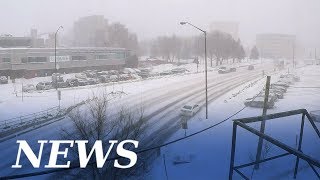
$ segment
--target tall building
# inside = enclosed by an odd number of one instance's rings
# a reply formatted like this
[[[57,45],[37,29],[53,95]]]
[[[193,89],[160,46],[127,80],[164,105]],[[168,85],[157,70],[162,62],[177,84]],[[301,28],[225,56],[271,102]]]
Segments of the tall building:
[[[74,23],[73,32],[74,30],[74,46],[81,47],[101,47],[105,46],[107,38],[108,33],[107,32],[108,26],[108,22],[104,17],[103,15],[92,15],[94,16],[89,16],[80,18],[79,20]]]
[[[222,21],[218,21],[216,22],[212,22],[209,27],[210,31],[219,31],[230,34],[235,40],[238,40],[239,36],[238,37],[239,28],[239,24],[237,22],[225,21],[227,22]]]
[[[256,45],[258,49],[260,56],[260,57],[267,58],[271,58],[275,59],[282,58],[290,59],[293,58],[296,46],[296,36],[294,35],[280,34],[258,34],[256,37]]]

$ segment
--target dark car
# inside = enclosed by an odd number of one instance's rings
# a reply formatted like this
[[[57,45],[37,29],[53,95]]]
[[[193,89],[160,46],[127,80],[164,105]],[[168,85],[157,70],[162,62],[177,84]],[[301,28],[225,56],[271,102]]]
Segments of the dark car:
[[[92,70],[88,70],[83,72],[86,76],[86,77],[90,78],[94,78],[97,77],[97,72]]]
[[[91,78],[87,79],[89,85],[92,85],[100,83],[99,82],[99,80],[95,78]]]
[[[106,83],[110,81],[109,76],[107,75],[99,75],[98,78],[99,82],[104,83]]]
[[[249,65],[248,68],[248,70],[254,70],[254,66],[253,65]]]
[[[58,82],[57,85],[58,88],[65,88],[69,87],[69,84],[66,82]]]
[[[170,70],[166,71],[160,72],[160,76],[171,75],[172,73],[172,71],[168,71]]]
[[[78,86],[84,86],[89,85],[89,81],[86,79],[78,79]]]
[[[236,72],[236,68],[235,67],[231,67],[233,68],[230,68],[230,72]]]
[[[175,74],[175,73],[179,74],[177,73],[184,73],[188,70],[184,68],[174,68],[176,69],[172,69],[171,72]]]
[[[79,82],[78,83],[78,79],[72,78],[71,79],[67,79],[66,82],[70,87],[74,87],[78,86]]]
[[[5,76],[0,76],[0,84],[8,84],[8,78]]]
[[[53,86],[52,87],[52,82],[40,82],[36,85],[36,89],[39,90],[47,90],[52,88]]]

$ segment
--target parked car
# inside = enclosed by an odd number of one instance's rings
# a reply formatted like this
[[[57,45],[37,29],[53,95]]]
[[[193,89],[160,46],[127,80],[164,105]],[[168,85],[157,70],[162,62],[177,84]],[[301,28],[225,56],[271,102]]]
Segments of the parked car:
[[[244,105],[249,107],[262,108],[264,107],[264,97],[257,97],[253,98],[249,98],[245,100]],[[270,99],[269,97],[267,104],[267,108],[269,109],[274,107],[274,102],[271,97]]]
[[[218,72],[219,74],[223,74],[231,72],[226,68],[228,67],[221,66],[223,67],[219,67]]]
[[[109,77],[110,81],[114,82],[119,80],[118,76],[116,75],[112,75]]]
[[[147,68],[143,68],[142,70],[141,68],[139,73],[138,71],[138,75],[142,77],[143,78],[148,78],[150,75],[151,70]]]
[[[52,82],[56,82],[55,81],[59,82],[63,82],[64,80],[63,81],[63,76],[59,73],[53,73],[51,77],[52,77]]]
[[[279,91],[286,92],[287,91],[287,87],[286,87],[279,85],[275,84],[271,84],[270,89],[275,89]]]
[[[97,72],[97,76],[108,75],[110,73],[107,71],[99,71],[101,72]]]
[[[97,76],[97,72],[93,70],[87,70],[83,72],[86,76],[86,77],[91,78],[95,78]]]
[[[47,90],[52,88],[52,82],[40,82],[36,85],[36,89],[39,90]]]
[[[276,96],[277,95],[271,92],[269,92],[268,100],[270,100],[274,102],[278,99],[278,97]],[[264,100],[265,94],[265,92],[261,92],[257,97],[262,97]]]
[[[188,104],[184,106],[181,108],[181,115],[184,116],[193,116],[195,114],[200,110],[200,106],[197,104]]]
[[[125,74],[129,74],[136,73],[136,71],[134,69],[130,68],[124,68],[122,72]]]
[[[73,87],[78,86],[78,79],[72,78],[71,79],[67,79],[66,82],[70,87]]]
[[[58,88],[65,88],[69,87],[69,84],[66,82],[58,82],[57,85]]]
[[[138,75],[141,71],[139,69],[135,68],[133,68]]]
[[[236,72],[236,68],[235,67],[231,67],[230,70],[230,72]]]
[[[269,93],[274,95],[279,99],[283,99],[284,97],[284,92],[280,91],[279,91],[276,89],[269,89]]]
[[[135,74],[131,74],[131,78],[134,79],[141,79],[141,77],[139,75]]]
[[[89,85],[89,83],[87,79],[78,79],[78,86],[85,86]]]
[[[232,72],[235,72],[236,70],[236,68],[232,67],[234,68],[228,68],[223,66],[219,68],[218,71],[219,74],[224,74]]]
[[[248,68],[248,70],[254,70],[254,66],[253,65],[249,65]]]
[[[80,74],[75,74],[75,78],[80,79],[86,79],[87,78],[86,74],[82,73],[78,73]]]
[[[99,75],[98,78],[99,82],[102,83],[106,83],[110,81],[109,76],[110,75]]]
[[[122,74],[120,75],[119,76],[119,80],[124,81],[128,80],[132,77],[128,75],[130,74]]]
[[[28,85],[24,85],[22,88],[22,91],[25,92],[31,92],[36,90],[36,87],[32,84],[26,84]]]
[[[166,71],[160,72],[160,76],[171,75],[172,73],[172,71],[168,70]]]
[[[0,76],[0,84],[8,84],[8,78],[5,76]]]
[[[89,85],[99,84],[99,80],[95,78],[88,78],[87,80]]]
[[[283,81],[279,81],[274,83],[271,85],[277,86],[281,86],[287,88],[290,86],[290,83]]]
[[[296,75],[292,74],[284,74],[286,75],[281,75],[280,78],[283,79],[291,79],[291,80],[296,82],[300,81],[300,77]]]
[[[110,70],[108,73],[111,75],[119,75],[119,71],[115,70]]]
[[[188,69],[182,68],[175,68],[170,71],[173,73],[185,73],[187,70]]]

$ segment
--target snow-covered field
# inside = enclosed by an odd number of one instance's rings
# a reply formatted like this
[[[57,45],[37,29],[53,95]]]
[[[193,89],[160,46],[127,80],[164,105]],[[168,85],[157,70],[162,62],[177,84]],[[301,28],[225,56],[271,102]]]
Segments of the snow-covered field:
[[[109,84],[94,86],[62,89],[62,107],[67,107],[98,94],[102,92],[122,91],[127,93],[110,101],[110,110],[114,111],[122,106],[131,107],[144,106],[146,115],[155,115],[148,120],[153,125],[149,130],[150,136],[156,136],[151,132],[156,132],[157,129],[162,128],[167,124],[178,124],[173,119],[179,115],[179,110],[185,103],[194,102],[203,105],[204,95],[204,73],[199,73],[191,74],[168,76],[133,82]],[[231,133],[231,121],[227,121],[216,128],[187,140],[166,147],[160,150],[166,155],[169,179],[193,179],[197,177],[201,179],[223,179],[227,177],[230,153]],[[277,79],[280,74],[274,74],[272,64],[258,64],[254,71],[248,71],[246,67],[238,68],[236,73],[219,74],[214,70],[208,73],[209,95],[212,101],[209,106],[209,120],[204,119],[204,108],[189,121],[187,134],[197,131],[216,123],[242,108],[245,99],[259,92],[264,85],[265,81],[260,80],[262,70],[272,73],[272,80]],[[51,90],[40,92],[26,93],[23,100],[20,96],[13,94],[13,84],[1,86],[3,93],[0,98],[0,109],[7,109],[0,112],[1,119],[6,119],[31,112],[35,112],[58,105],[57,94],[56,90]],[[67,127],[70,123],[67,118],[63,120],[35,130],[1,143],[0,146],[1,150],[0,159],[5,159],[0,165],[1,171],[0,176],[29,172],[38,170],[25,168],[18,170],[9,168],[14,162],[17,149],[14,142],[18,139],[34,140],[31,144],[36,145],[36,139],[54,139],[59,138],[59,132],[62,127]],[[275,108],[267,112],[269,113],[300,108],[311,110],[320,109],[319,104],[320,97],[319,89],[292,88],[288,89],[284,99],[278,101]],[[294,86],[320,86],[320,81],[316,79],[320,74],[316,70],[317,66],[298,69],[297,73],[301,75],[301,82],[295,83]],[[165,179],[162,157],[154,162],[154,166],[147,176],[151,179]],[[252,116],[262,114],[260,109],[247,108],[234,118]],[[191,163],[176,165],[172,164],[173,160],[180,156],[184,158],[191,159]],[[184,136],[185,130],[179,130],[169,140]],[[153,69],[163,70],[171,68],[170,65],[162,65]],[[30,83],[45,79],[35,78],[23,83]],[[189,65],[190,72],[196,72],[196,67]],[[248,149],[246,147],[243,154],[248,158]],[[28,164],[26,159],[22,164]],[[297,102],[298,97],[301,102]],[[239,134],[244,134],[239,130]],[[254,141],[250,143],[255,145]]]

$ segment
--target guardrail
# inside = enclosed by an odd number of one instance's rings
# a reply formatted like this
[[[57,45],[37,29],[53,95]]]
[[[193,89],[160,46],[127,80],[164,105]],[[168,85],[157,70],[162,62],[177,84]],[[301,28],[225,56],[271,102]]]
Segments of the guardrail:
[[[62,112],[58,105],[57,106],[39,112],[23,115],[9,119],[3,120],[0,121],[0,132],[1,132],[16,128],[20,126],[24,126],[30,124],[46,121],[49,119],[51,119],[58,116],[62,114]]]
[[[297,175],[298,171],[299,164],[299,160],[303,160],[307,162],[317,177],[320,179],[320,175],[315,168],[320,168],[320,161],[314,158],[303,153],[302,148],[302,143],[304,131],[305,121],[306,116],[308,120],[319,139],[320,139],[320,132],[316,125],[315,126],[314,120],[310,115],[306,109],[299,109],[295,110],[265,115],[266,116],[248,117],[250,118],[237,119],[233,121],[232,145],[231,150],[231,154],[229,174],[229,180],[232,180],[234,171],[238,173],[243,179],[250,180],[247,176],[240,171],[241,168],[252,166],[269,161],[280,158],[285,156],[294,155],[296,158],[293,177],[295,179]],[[238,126],[269,142],[285,151],[285,153],[264,159],[245,164],[235,166],[235,160],[236,144],[237,128]],[[297,149],[291,147],[279,141],[274,138],[251,127],[247,124],[256,122],[267,121],[276,119],[284,117],[292,116],[294,115],[302,115],[301,117],[300,132],[298,145]]]

